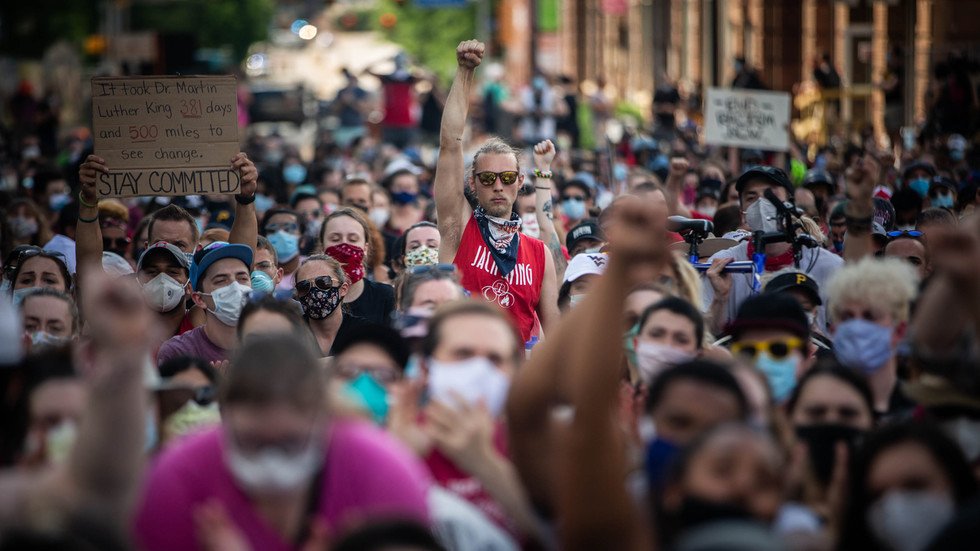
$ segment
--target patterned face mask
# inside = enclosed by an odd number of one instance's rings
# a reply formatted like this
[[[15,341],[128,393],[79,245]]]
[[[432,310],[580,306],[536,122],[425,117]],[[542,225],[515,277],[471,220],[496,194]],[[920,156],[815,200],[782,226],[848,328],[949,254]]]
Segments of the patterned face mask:
[[[308,318],[314,320],[319,320],[326,319],[334,312],[341,302],[340,291],[339,287],[332,287],[326,290],[314,287],[305,295],[298,298],[303,310],[304,315]]]
[[[346,243],[331,246],[325,249],[324,253],[340,262],[343,266],[343,269],[348,278],[351,285],[360,281],[365,276],[365,270],[363,264],[365,253],[364,249],[360,247]]]
[[[409,268],[428,265],[434,265],[438,263],[439,257],[438,249],[425,246],[407,251],[405,255],[405,265]]]

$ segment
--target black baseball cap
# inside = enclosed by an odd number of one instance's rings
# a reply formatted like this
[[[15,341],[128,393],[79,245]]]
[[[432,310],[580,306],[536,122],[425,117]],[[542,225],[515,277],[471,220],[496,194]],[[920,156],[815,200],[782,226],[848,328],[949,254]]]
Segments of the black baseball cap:
[[[764,293],[777,293],[797,289],[802,291],[808,295],[812,303],[816,305],[821,305],[822,301],[819,294],[819,287],[812,277],[802,272],[788,272],[778,275],[770,280],[764,289]]]
[[[901,174],[904,179],[910,171],[920,169],[928,172],[931,176],[935,177],[937,173],[935,166],[928,162],[916,160],[903,167]]]
[[[766,180],[785,189],[788,195],[788,200],[792,201],[794,194],[794,188],[787,174],[781,169],[774,167],[761,165],[750,168],[741,174],[735,184],[737,193],[741,195],[746,185],[752,180]]]
[[[809,325],[807,316],[797,300],[783,293],[763,293],[746,299],[741,305],[734,320],[728,324],[727,332],[736,341],[744,332],[759,329],[785,330],[804,340],[809,340]]]
[[[604,241],[605,239],[597,222],[593,219],[587,219],[574,226],[568,233],[566,237],[566,247],[570,252],[575,248],[577,244],[584,240],[592,240],[600,242]]]

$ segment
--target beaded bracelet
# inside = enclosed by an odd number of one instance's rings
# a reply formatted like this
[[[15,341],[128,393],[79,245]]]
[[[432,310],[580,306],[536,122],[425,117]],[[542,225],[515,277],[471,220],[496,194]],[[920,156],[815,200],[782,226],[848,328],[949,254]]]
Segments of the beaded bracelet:
[[[534,169],[533,174],[536,178],[547,179],[551,179],[553,176],[553,172],[549,170],[547,171],[542,171],[538,169]]]

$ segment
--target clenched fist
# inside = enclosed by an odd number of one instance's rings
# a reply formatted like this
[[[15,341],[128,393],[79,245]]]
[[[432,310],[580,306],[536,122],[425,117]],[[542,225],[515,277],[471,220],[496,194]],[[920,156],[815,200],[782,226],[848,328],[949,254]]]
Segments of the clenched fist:
[[[477,40],[469,40],[460,43],[457,48],[456,52],[458,65],[462,68],[473,70],[481,64],[485,49],[485,45],[481,42]]]

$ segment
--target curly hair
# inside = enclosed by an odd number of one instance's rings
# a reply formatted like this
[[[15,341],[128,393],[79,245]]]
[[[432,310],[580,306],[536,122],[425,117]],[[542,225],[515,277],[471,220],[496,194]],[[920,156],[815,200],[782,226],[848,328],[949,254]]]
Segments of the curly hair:
[[[839,308],[844,304],[850,302],[881,305],[887,308],[896,323],[908,321],[911,302],[915,299],[917,292],[917,277],[913,268],[905,261],[895,258],[870,258],[865,258],[854,264],[846,265],[835,273],[827,285],[828,310],[833,320],[837,321]]]

